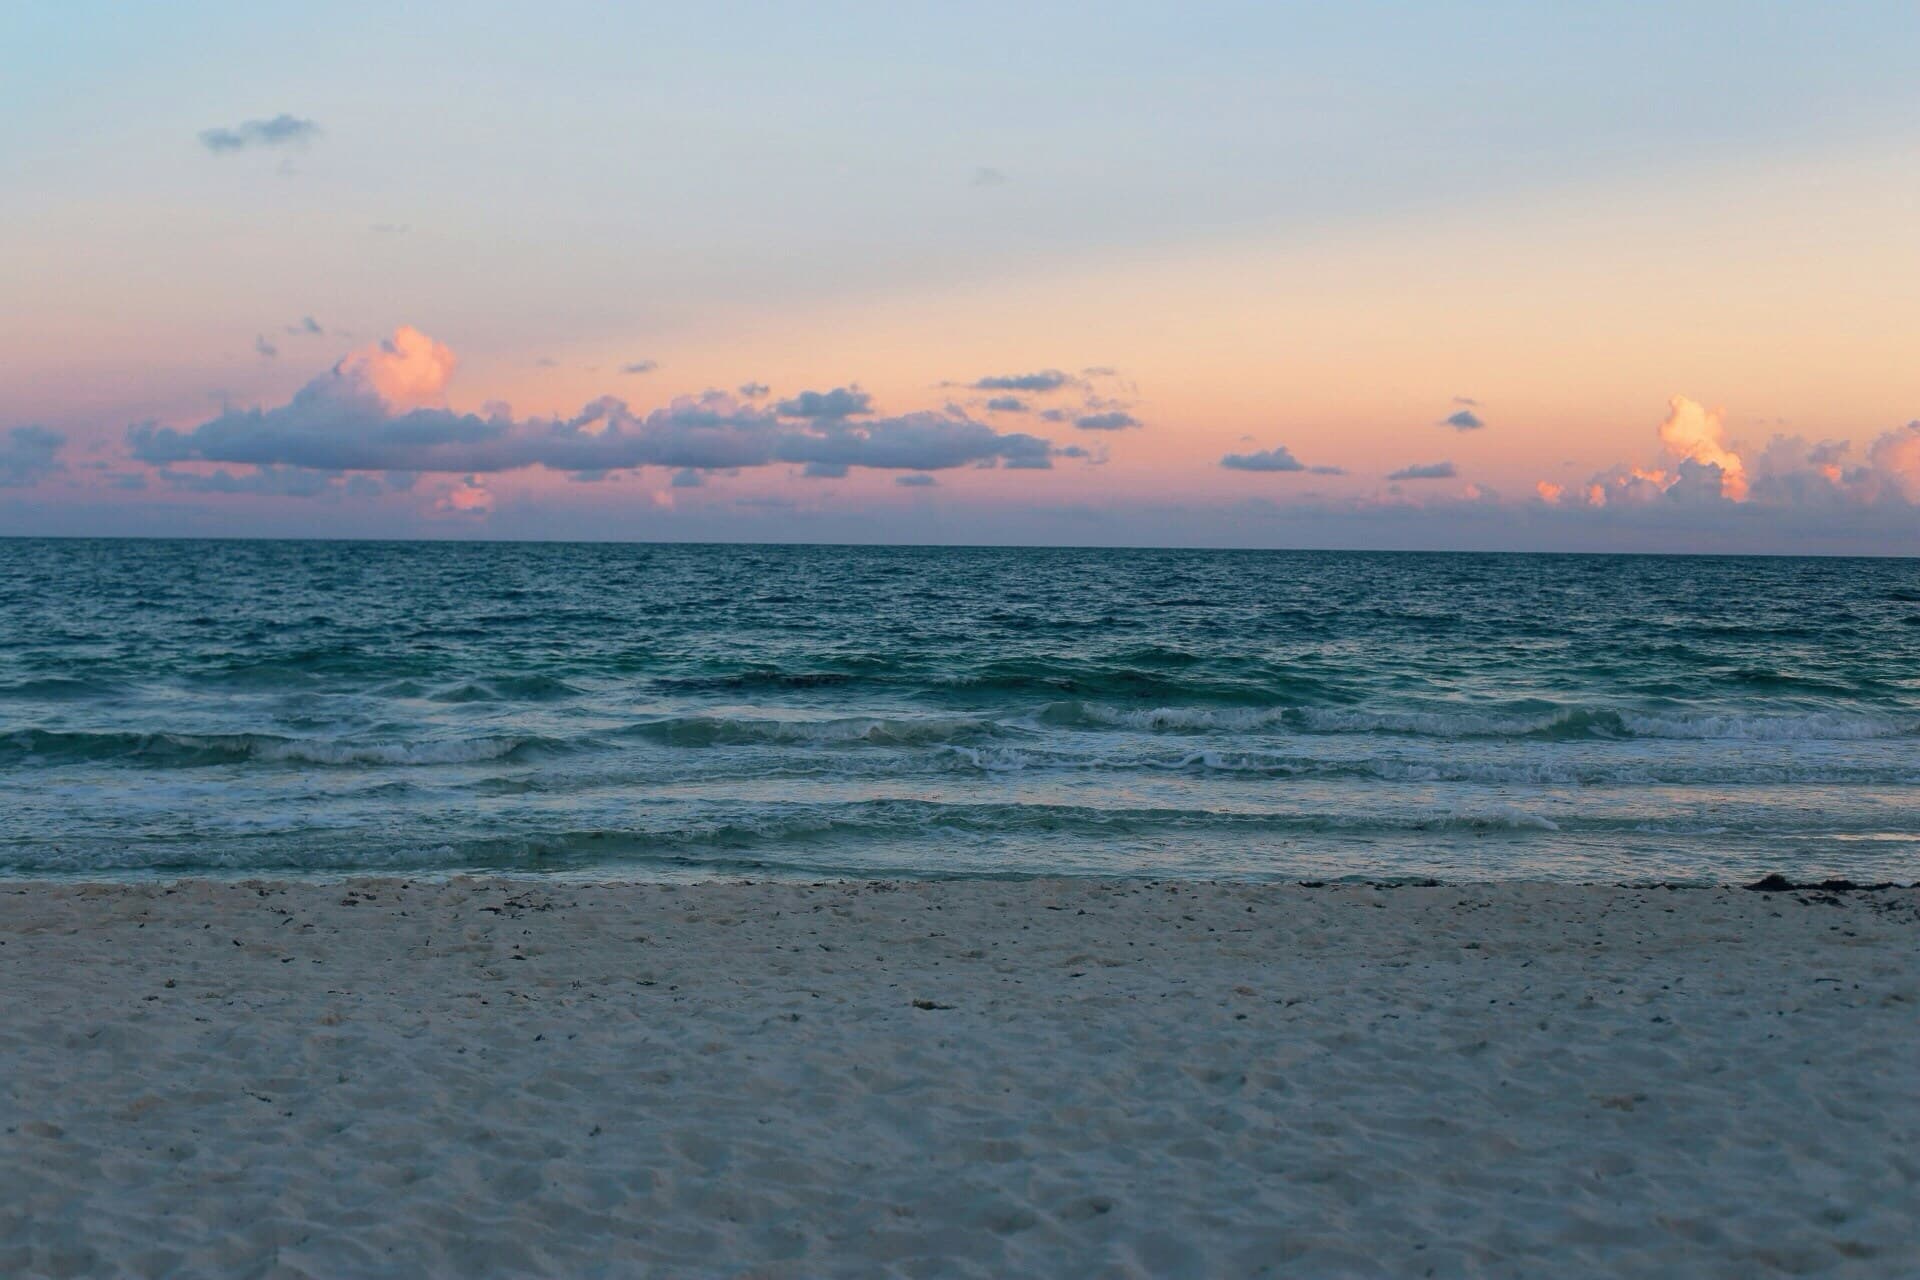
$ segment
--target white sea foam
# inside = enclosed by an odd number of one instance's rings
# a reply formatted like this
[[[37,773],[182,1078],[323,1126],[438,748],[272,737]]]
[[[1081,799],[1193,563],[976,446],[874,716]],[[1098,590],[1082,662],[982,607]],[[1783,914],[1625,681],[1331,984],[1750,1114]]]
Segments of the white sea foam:
[[[416,766],[473,763],[500,759],[529,744],[529,739],[517,737],[492,737],[466,740],[449,740],[412,743],[360,743],[323,740],[259,738],[250,740],[250,754],[263,761],[296,762],[335,765]]]
[[[1619,719],[1627,731],[1639,737],[1776,741],[1828,740],[1833,741],[1855,741],[1913,735],[1920,727],[1915,722],[1888,717],[1831,712],[1813,712],[1789,715],[1680,714],[1650,714],[1622,712]]]

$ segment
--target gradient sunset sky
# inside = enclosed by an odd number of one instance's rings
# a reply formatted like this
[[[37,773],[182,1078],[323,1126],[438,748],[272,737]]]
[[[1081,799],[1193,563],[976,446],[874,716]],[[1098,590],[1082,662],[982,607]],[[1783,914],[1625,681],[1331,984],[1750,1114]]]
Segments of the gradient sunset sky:
[[[1150,4],[107,4],[22,0],[0,21],[0,534],[294,535],[1920,553],[1920,9],[1908,4]]]

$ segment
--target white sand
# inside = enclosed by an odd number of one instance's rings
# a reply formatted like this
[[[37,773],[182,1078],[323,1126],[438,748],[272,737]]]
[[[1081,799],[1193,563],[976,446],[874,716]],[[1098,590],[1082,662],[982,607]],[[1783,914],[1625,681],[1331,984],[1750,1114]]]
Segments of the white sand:
[[[1048,882],[849,885],[590,886],[468,882],[0,888],[0,1274],[194,1275],[1585,1276],[1920,1276],[1920,893],[1786,894],[1532,886],[1302,889]]]

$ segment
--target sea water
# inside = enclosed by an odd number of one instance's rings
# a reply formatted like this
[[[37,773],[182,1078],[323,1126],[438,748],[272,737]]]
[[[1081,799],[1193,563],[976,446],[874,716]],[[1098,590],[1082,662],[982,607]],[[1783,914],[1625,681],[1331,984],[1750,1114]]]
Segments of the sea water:
[[[1920,878],[1920,561],[1888,560],[862,547],[0,539],[0,875],[103,875],[501,871],[619,876],[918,876],[1080,874],[1238,878],[1729,880],[1764,875]]]

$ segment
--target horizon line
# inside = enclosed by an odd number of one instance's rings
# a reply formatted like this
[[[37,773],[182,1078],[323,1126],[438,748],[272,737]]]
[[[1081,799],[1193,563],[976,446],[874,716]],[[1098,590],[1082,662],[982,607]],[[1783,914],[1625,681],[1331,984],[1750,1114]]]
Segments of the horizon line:
[[[892,550],[1001,551],[1090,551],[1272,555],[1353,555],[1456,556],[1808,560],[1920,560],[1920,553],[1728,551],[1633,551],[1376,547],[1266,547],[1100,543],[981,543],[717,540],[713,539],[416,537],[274,536],[240,534],[38,534],[0,533],[0,542],[202,542],[403,545],[709,547]]]

